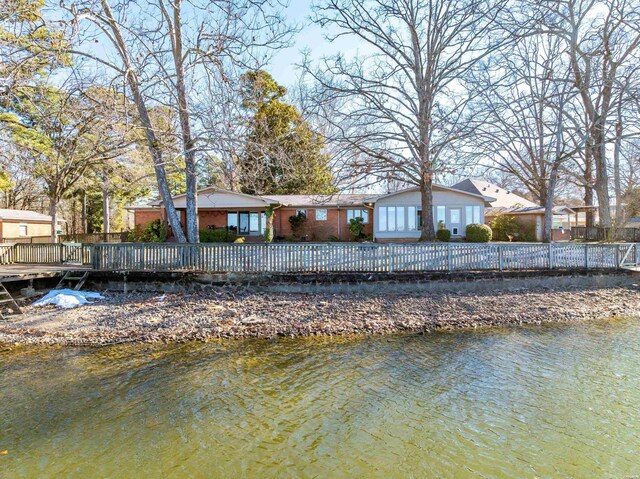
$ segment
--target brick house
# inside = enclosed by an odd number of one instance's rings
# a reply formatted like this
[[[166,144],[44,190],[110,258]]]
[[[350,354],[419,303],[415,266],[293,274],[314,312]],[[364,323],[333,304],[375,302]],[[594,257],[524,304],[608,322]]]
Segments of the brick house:
[[[227,228],[236,231],[248,241],[261,241],[266,225],[266,208],[271,207],[274,211],[273,222],[274,238],[278,240],[290,239],[295,236],[303,241],[352,240],[349,229],[350,220],[357,217],[363,218],[364,234],[380,242],[401,241],[408,242],[417,240],[420,235],[420,223],[421,201],[419,188],[411,188],[385,195],[357,194],[311,195],[249,195],[210,186],[198,191],[199,229]],[[464,238],[467,224],[484,222],[484,207],[487,200],[483,195],[442,186],[434,185],[434,217],[441,226],[451,229],[453,237]],[[155,219],[165,220],[165,214],[161,202],[157,201],[144,206],[127,208],[133,212],[135,226],[142,228]],[[186,195],[176,195],[173,201],[181,216],[182,224],[185,224]],[[293,232],[289,218],[303,212],[306,218],[299,231]]]
[[[489,182],[475,179],[466,179],[456,184],[453,188],[487,196],[487,208],[485,208],[485,220],[488,225],[499,215],[513,216],[522,228],[533,232],[537,241],[542,241],[544,224],[545,208],[523,197]],[[554,206],[553,211],[552,240],[556,241],[569,240],[572,223],[571,219],[575,212],[567,206]]]

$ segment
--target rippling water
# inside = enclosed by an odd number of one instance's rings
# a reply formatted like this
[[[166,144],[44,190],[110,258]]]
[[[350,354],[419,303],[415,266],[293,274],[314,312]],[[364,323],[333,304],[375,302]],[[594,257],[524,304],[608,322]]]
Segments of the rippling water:
[[[500,478],[569,477],[580,478],[640,476],[640,321],[617,321],[412,336],[407,335],[351,339],[248,340],[203,344],[117,347],[101,349],[28,348],[0,353],[0,449],[9,453],[0,457],[0,477],[384,477],[483,477]]]

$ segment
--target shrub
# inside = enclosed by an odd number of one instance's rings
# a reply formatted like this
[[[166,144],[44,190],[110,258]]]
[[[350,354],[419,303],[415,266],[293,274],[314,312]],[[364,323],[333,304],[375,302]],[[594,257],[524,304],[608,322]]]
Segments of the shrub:
[[[451,237],[451,231],[448,229],[444,228],[442,229],[438,229],[436,233],[436,238],[440,241],[445,242],[449,242]]]
[[[492,240],[492,231],[490,227],[484,224],[469,224],[466,229],[466,240],[469,242],[480,243],[484,243],[488,242]]]
[[[165,242],[168,237],[168,231],[165,223],[160,219],[156,219],[145,225],[147,226],[143,229],[137,226],[131,238],[132,241],[149,242]]]
[[[364,227],[363,218],[359,217],[354,218],[350,219],[349,224],[349,230],[354,239],[358,240],[362,240],[365,236],[364,231]]]
[[[495,240],[504,241],[511,241],[519,235],[520,231],[520,226],[515,217],[506,215],[497,215],[492,221],[490,225]]]
[[[199,232],[199,236],[200,242],[205,243],[219,243],[228,241],[228,231],[225,229],[201,229]]]
[[[229,231],[223,228],[218,228],[216,229],[203,229],[199,231],[200,242],[205,243],[230,243],[234,242],[239,236],[233,231]]]
[[[338,237],[333,235],[330,235],[327,239],[328,242],[338,242],[340,241]]]
[[[297,214],[289,217],[289,220],[294,238],[299,237],[300,235],[300,231],[307,219],[306,215],[302,212],[298,212]]]

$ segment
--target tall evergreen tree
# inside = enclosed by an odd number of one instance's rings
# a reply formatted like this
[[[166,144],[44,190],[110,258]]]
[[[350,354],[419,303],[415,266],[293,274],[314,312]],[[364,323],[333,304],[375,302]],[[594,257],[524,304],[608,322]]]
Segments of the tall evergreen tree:
[[[242,105],[251,115],[249,122],[249,131],[246,142],[245,153],[238,161],[240,187],[243,192],[253,194],[300,194],[331,193],[335,191],[328,156],[325,151],[323,138],[314,131],[296,108],[282,99],[286,93],[286,88],[278,84],[267,71],[259,70],[246,73],[242,79]]]

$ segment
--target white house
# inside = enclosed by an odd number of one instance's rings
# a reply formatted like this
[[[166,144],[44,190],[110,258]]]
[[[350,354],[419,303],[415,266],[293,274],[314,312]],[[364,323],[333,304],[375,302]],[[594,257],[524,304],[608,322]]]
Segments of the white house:
[[[374,205],[374,240],[382,242],[402,241],[407,242],[415,241],[420,237],[421,217],[421,197],[419,188],[415,187],[370,199]],[[445,228],[451,231],[452,238],[463,238],[466,234],[466,226],[470,224],[484,224],[484,209],[487,198],[482,195],[439,185],[433,185],[433,211],[435,228]]]

